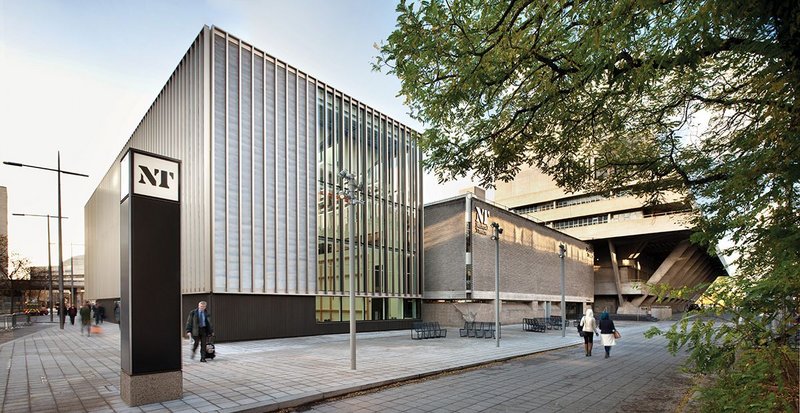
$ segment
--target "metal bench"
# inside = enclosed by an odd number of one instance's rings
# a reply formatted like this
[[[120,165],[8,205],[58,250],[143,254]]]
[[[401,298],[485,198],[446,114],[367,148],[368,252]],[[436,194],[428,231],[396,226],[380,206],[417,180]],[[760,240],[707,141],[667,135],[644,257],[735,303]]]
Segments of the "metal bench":
[[[545,333],[547,328],[545,324],[539,322],[538,319],[532,318],[523,318],[523,330],[526,331],[536,332],[540,332]]]
[[[441,328],[438,322],[414,322],[412,325],[411,334],[411,338],[414,339],[441,338],[445,338],[447,333],[447,329]]]
[[[460,337],[487,338],[495,338],[495,322],[465,322],[463,328],[459,329]]]
[[[495,323],[491,322],[486,322],[488,323],[483,323],[483,332],[482,336],[485,338],[495,338]]]
[[[555,316],[551,315],[549,320],[548,321],[551,326],[552,329],[556,329],[558,330],[562,329],[563,325],[563,324],[561,316]]]

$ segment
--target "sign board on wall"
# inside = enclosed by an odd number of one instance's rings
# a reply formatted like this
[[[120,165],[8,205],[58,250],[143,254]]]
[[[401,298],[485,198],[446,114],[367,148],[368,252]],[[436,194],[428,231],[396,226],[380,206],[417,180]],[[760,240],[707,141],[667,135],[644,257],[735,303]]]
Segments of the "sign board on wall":
[[[488,225],[490,213],[487,209],[484,209],[476,205],[475,210],[475,224],[474,229],[477,234],[487,235],[489,226]]]

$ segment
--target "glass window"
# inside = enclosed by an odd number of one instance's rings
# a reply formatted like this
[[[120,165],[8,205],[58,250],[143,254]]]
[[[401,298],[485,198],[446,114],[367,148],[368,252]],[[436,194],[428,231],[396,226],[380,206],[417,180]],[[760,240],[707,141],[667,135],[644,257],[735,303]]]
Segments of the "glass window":
[[[403,303],[403,299],[399,298],[387,298],[387,307],[386,309],[387,319],[391,320],[404,318]]]

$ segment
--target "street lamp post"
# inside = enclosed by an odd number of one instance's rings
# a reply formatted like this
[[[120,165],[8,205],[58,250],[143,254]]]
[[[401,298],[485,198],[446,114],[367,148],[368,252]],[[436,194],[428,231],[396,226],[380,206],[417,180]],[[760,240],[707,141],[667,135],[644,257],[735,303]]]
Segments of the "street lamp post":
[[[48,263],[48,275],[49,273],[48,288],[49,294],[48,299],[49,303],[48,304],[50,316],[50,321],[53,322],[53,291],[52,284],[53,286],[52,271],[51,251],[50,230],[50,219],[57,217],[50,215],[33,214],[17,213],[13,213],[12,216],[32,217],[36,217],[47,218],[47,241]],[[68,217],[60,217],[63,219],[68,219]]]
[[[63,251],[62,244],[63,240],[62,233],[62,219],[61,184],[61,174],[66,174],[85,177],[89,175],[79,173],[61,170],[60,163],[60,151],[58,151],[57,169],[50,168],[13,162],[2,162],[8,166],[26,167],[56,172],[57,172],[58,180],[58,246],[59,268],[59,312],[60,310],[59,319],[60,329],[64,329],[64,315],[60,307],[63,303],[64,274],[63,273]]]
[[[356,370],[356,328],[355,305],[355,242],[354,238],[355,228],[355,206],[363,202],[358,195],[360,188],[355,176],[344,169],[339,174],[343,181],[342,188],[340,191],[340,195],[343,199],[347,200],[350,206],[348,215],[349,247],[349,318],[350,346],[351,370]]]
[[[566,247],[563,243],[559,243],[559,251],[561,274],[561,307],[562,337],[565,337],[566,329],[566,324],[565,293],[565,263]]]
[[[493,231],[492,239],[496,241],[496,255],[495,278],[495,333],[496,347],[499,347],[500,343],[500,312],[499,275],[499,263],[500,259],[499,254],[499,240],[500,236],[503,232],[503,230],[496,221],[492,223]]]

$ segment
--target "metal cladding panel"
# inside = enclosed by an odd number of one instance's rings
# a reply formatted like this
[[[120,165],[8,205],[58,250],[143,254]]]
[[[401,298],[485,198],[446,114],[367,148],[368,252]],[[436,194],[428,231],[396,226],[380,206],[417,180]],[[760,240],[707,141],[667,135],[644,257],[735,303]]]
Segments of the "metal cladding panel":
[[[260,293],[286,295],[346,294],[345,241],[344,203],[335,199],[341,168],[346,167],[363,179],[373,175],[377,182],[370,186],[366,201],[381,208],[359,207],[359,217],[366,223],[358,226],[358,255],[380,257],[359,267],[359,294],[416,298],[421,297],[421,272],[415,267],[421,248],[421,177],[416,171],[421,156],[413,140],[413,131],[298,70],[215,27],[212,35],[214,79],[211,101],[214,121],[212,157],[215,163],[213,209],[213,293]],[[375,129],[367,128],[367,114],[374,119]],[[327,217],[318,215],[318,208],[332,211]],[[374,233],[360,234],[366,228]]]
[[[276,293],[287,293],[287,231],[289,230],[287,218],[287,189],[288,185],[287,178],[287,101],[287,80],[286,67],[278,64],[277,71],[276,92],[277,90],[276,109],[277,136],[276,143],[276,197],[274,201],[276,205]]]
[[[306,141],[308,158],[306,167],[307,175],[306,180],[308,184],[306,195],[307,199],[306,207],[308,211],[316,211],[317,205],[317,195],[318,191],[317,186],[318,181],[316,172],[317,162],[316,138],[317,140],[316,126],[318,122],[316,112],[316,85],[313,81],[307,80],[307,105],[306,109],[308,116],[306,125],[306,130],[308,134]],[[307,266],[306,275],[307,288],[306,292],[313,293],[317,291],[317,241],[318,237],[317,224],[317,213],[302,214],[307,220],[306,232],[307,236],[306,243],[306,262]]]
[[[210,193],[209,181],[210,131],[207,124],[210,108],[206,99],[210,94],[206,68],[210,63],[210,29],[206,26],[192,44],[149,109],[85,206],[86,278],[86,299],[93,299],[119,297],[120,261],[119,254],[119,162],[123,154],[131,147],[181,160],[183,165],[181,189],[181,244],[184,252],[181,256],[181,286],[184,293],[206,291],[211,290]]]
[[[297,191],[300,186],[297,170],[297,153],[307,151],[306,143],[298,140],[297,72],[237,39],[217,30],[214,38],[215,74],[214,105],[215,119],[226,124],[215,127],[213,157],[219,165],[228,165],[223,174],[214,175],[214,186],[225,193],[225,197],[217,196],[214,201],[215,209],[214,243],[215,257],[214,267],[215,279],[214,292],[242,292],[292,294],[299,292],[298,284],[307,285],[307,279],[297,280],[298,262],[306,263],[308,256],[298,257],[298,216],[310,219],[307,204],[299,204]]]
[[[115,162],[111,169],[105,175],[84,208],[85,222],[85,298],[90,299],[120,297],[120,186],[119,163]]]

